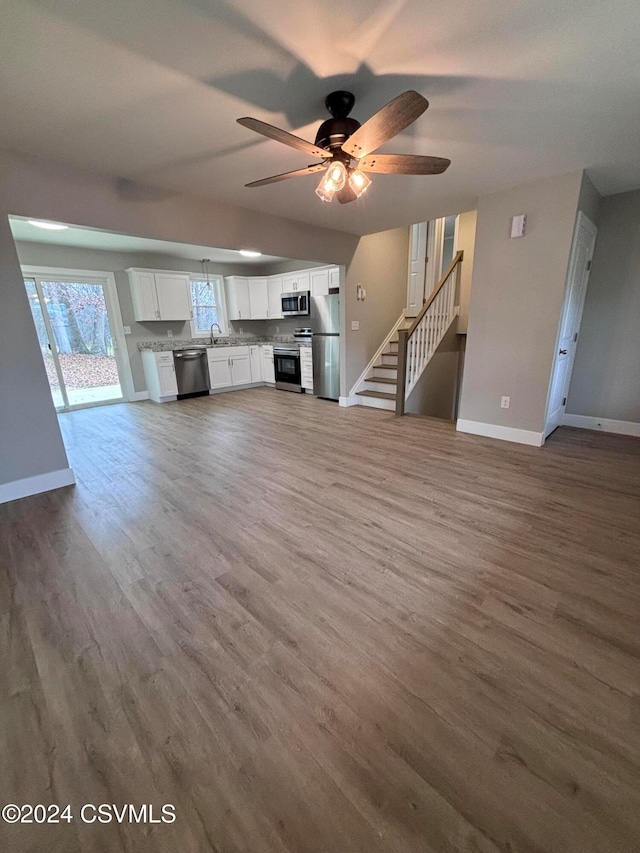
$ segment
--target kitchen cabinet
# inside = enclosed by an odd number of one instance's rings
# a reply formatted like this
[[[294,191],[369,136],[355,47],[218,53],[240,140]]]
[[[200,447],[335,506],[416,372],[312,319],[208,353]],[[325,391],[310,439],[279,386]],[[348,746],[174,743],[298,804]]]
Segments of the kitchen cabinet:
[[[142,351],[142,358],[145,377],[150,399],[156,402],[161,402],[176,398],[178,391],[172,352],[162,352]]]
[[[227,348],[218,349],[207,349],[207,356],[209,372],[210,388],[214,389],[228,387],[232,385],[230,357],[225,351]]]
[[[319,268],[321,269],[311,271],[310,276],[311,296],[314,298],[328,295],[329,291],[329,268]]]
[[[207,355],[209,370],[210,386],[212,390],[244,385],[252,383],[252,378],[249,346],[239,346],[237,347],[218,347],[208,348]]]
[[[263,379],[266,383],[275,384],[275,372],[274,363],[273,346],[269,345],[262,345],[262,352]]]
[[[251,319],[251,307],[249,291],[249,281],[247,277],[233,276],[225,278],[225,282],[227,301],[228,317],[231,321]]]
[[[269,306],[268,281],[266,277],[252,277],[248,279],[249,289],[250,315],[251,319],[266,319],[270,317]]]
[[[286,293],[300,291],[310,291],[310,275],[309,271],[300,271],[283,275],[283,292]]]
[[[231,367],[231,383],[233,386],[250,384],[252,383],[249,351],[249,347],[243,347],[244,352],[235,354],[230,357]]]
[[[151,321],[159,321],[190,320],[192,316],[190,289],[190,277],[188,273],[179,273],[131,268],[127,272],[130,284],[135,319],[142,322]]]
[[[283,276],[270,276],[267,283],[268,295],[268,305],[269,319],[283,318],[282,308]]]
[[[251,382],[254,383],[263,381],[262,357],[261,346],[257,345],[251,345],[249,348],[249,356],[251,375]]]
[[[311,347],[307,346],[300,346],[301,383],[302,387],[309,392],[313,392],[313,374],[312,351]]]

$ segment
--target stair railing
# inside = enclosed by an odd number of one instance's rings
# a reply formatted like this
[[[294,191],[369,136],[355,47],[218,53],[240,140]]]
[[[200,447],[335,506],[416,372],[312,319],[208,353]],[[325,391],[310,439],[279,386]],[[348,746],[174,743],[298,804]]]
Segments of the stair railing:
[[[454,319],[459,312],[459,288],[463,251],[459,251],[427,300],[409,329],[399,329],[397,385],[396,396],[396,415],[404,415],[406,399],[414,388]]]

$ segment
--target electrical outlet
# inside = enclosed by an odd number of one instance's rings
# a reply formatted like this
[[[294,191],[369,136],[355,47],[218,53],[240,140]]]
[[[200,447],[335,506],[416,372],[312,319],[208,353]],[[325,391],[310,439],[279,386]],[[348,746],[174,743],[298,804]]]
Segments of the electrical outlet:
[[[167,336],[168,338],[172,338],[173,336],[173,331],[171,330],[167,330]]]
[[[275,328],[275,333],[278,334],[279,334],[280,330],[280,328],[277,324]]]
[[[351,330],[354,331],[358,331],[359,329],[359,321],[355,320],[354,319],[351,323]]]
[[[510,397],[508,396],[502,396],[501,401],[501,408],[508,409],[510,408]]]
[[[124,326],[123,329],[125,335],[130,335],[131,333],[131,327],[129,326]]]

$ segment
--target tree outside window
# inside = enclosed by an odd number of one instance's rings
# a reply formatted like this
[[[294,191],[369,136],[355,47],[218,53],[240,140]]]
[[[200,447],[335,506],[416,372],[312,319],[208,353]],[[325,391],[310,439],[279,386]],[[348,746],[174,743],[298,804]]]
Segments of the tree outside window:
[[[224,328],[224,322],[221,309],[219,295],[219,283],[217,279],[209,281],[196,279],[192,279],[190,284],[191,290],[191,299],[193,311],[193,318],[192,323],[194,335],[208,335],[213,324],[217,323],[222,331]]]

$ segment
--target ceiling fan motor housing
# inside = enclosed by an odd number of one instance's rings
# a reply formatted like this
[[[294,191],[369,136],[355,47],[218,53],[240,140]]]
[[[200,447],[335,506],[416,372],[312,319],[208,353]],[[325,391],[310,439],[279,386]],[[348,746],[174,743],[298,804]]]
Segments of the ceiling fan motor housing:
[[[348,117],[342,118],[331,118],[322,123],[316,135],[315,144],[323,149],[332,151],[340,147],[360,127],[360,123],[356,120]]]

